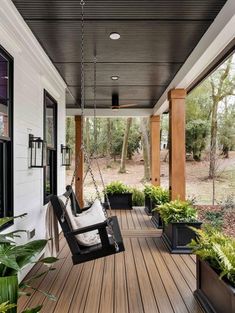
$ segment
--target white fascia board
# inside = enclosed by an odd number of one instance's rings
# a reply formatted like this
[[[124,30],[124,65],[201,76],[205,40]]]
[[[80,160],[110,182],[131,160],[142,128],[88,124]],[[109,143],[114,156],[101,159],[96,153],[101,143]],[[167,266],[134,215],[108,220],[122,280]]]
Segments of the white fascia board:
[[[213,22],[183,65],[165,91],[156,104],[154,108],[154,114],[160,114],[168,109],[168,104],[167,95],[169,90],[176,88],[182,88],[187,89],[197,78],[211,63],[229,44],[233,40],[235,36],[235,0],[228,0]]]
[[[59,90],[63,90],[66,88],[66,84],[46,53],[20,14],[11,0],[1,0],[0,13],[0,25],[8,35],[12,42],[12,46],[18,53],[22,53],[26,54],[31,63],[42,73],[46,73],[47,75],[53,82]]]
[[[117,111],[115,111],[111,109],[96,109],[96,116],[99,117],[111,117],[115,118],[122,117],[147,117],[151,116],[153,112],[152,108],[148,109],[120,109]],[[72,108],[66,110],[66,115],[68,116],[72,116],[81,115],[81,109],[72,109]],[[84,111],[84,115],[88,117],[93,117],[94,115],[94,110],[92,109],[85,109]]]

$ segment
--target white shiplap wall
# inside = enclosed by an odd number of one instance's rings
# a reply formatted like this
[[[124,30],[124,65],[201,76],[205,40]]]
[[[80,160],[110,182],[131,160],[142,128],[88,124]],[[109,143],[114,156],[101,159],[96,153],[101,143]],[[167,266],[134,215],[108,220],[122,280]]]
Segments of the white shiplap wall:
[[[58,190],[58,194],[64,193],[65,185],[65,170],[61,165],[60,144],[64,144],[65,140],[65,91],[66,85],[18,12],[10,0],[0,0],[0,44],[14,59],[14,214],[17,215],[26,212],[28,213],[27,217],[23,219],[17,220],[13,226],[6,230],[21,229],[30,230],[36,228],[36,234],[33,239],[45,238],[45,213],[46,209],[43,205],[43,169],[28,169],[28,134],[31,133],[37,136],[43,136],[43,93],[45,89],[53,96],[58,103]],[[28,269],[27,269],[21,274],[22,278]],[[26,236],[20,240],[27,241]]]

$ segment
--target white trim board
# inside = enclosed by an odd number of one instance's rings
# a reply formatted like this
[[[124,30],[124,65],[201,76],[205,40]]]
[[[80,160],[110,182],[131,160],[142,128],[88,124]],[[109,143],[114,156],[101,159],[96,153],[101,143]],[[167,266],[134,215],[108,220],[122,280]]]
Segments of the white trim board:
[[[27,55],[28,61],[30,60],[31,64],[42,73],[46,73],[54,85],[54,89],[58,89],[58,93],[66,88],[66,84],[61,76],[38,41],[11,0],[1,0],[0,13],[0,28],[4,33],[3,39],[7,33],[8,39],[8,43],[15,52],[15,53]],[[1,37],[0,42],[1,44]]]
[[[122,117],[146,117],[151,116],[153,112],[153,108],[147,109],[119,109],[118,111],[114,111],[110,108],[111,109],[106,109],[98,108],[100,109],[96,109],[96,116],[99,117],[111,117],[115,118]],[[72,109],[72,108],[66,110],[66,115],[68,116],[72,116],[81,115],[81,109]],[[92,109],[85,109],[84,111],[84,115],[88,117],[93,117],[94,115],[94,110]]]

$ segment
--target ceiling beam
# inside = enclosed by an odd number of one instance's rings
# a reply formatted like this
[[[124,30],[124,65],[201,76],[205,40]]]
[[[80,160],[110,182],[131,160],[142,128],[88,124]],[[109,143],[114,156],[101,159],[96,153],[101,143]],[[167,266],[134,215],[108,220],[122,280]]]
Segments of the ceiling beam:
[[[234,39],[235,35],[235,0],[228,0],[216,18],[190,55],[184,64],[178,72],[167,88],[154,107],[153,112],[154,115],[160,114],[168,110],[168,106],[167,95],[169,90],[176,88],[182,88],[187,90],[193,83],[197,78],[230,43]]]

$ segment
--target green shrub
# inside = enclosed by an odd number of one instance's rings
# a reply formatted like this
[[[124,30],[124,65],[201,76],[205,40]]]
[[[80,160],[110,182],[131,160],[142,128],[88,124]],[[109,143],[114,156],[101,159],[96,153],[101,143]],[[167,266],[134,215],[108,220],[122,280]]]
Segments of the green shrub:
[[[133,206],[143,206],[145,201],[145,197],[144,192],[136,188],[131,188],[130,191],[132,194],[132,202]]]
[[[121,182],[117,181],[113,181],[115,182],[112,182],[105,187],[105,192],[108,194],[127,193],[131,192],[130,191],[130,189],[126,185]]]
[[[224,213],[223,211],[218,211],[210,212],[212,211],[208,211],[205,213],[205,217],[208,222],[214,227],[218,229],[221,229],[223,225],[223,221]]]
[[[197,220],[197,210],[187,201],[175,200],[158,206],[158,208],[154,209],[160,213],[161,217],[166,225],[173,222],[193,222]]]
[[[207,261],[213,269],[220,273],[220,278],[226,277],[229,282],[235,287],[235,239],[225,235],[216,229],[212,227],[207,227],[202,230],[197,229],[193,229],[197,235],[197,240],[192,240],[189,246],[195,254],[199,256],[203,260]]]
[[[168,190],[165,189],[159,186],[149,185],[145,185],[144,192],[145,196],[147,196],[153,201],[153,205],[155,206],[163,204],[167,202],[169,202],[169,194]]]

